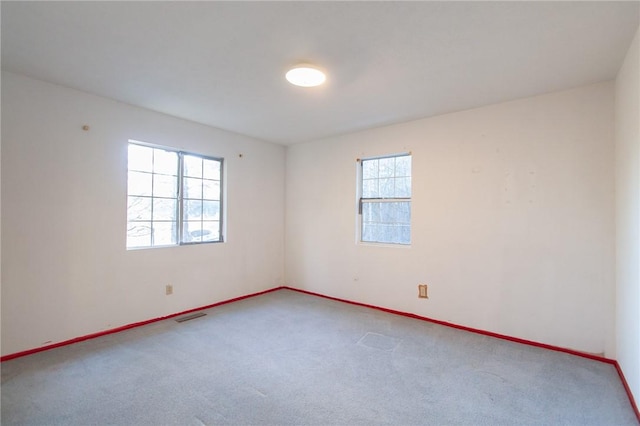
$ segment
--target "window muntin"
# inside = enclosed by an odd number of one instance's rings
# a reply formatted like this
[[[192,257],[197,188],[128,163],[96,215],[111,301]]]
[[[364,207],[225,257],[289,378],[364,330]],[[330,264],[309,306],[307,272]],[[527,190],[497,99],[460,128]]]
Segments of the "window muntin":
[[[223,241],[221,213],[222,201],[222,159],[208,157],[130,142],[128,148],[128,200],[127,223],[127,248],[138,248]]]
[[[410,245],[411,241],[411,154],[402,154],[397,156],[380,157],[361,160],[360,213],[360,241],[367,242]]]

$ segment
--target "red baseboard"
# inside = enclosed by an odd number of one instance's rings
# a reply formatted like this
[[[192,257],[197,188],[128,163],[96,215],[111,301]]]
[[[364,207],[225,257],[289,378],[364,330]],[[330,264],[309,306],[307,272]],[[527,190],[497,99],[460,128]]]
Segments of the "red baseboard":
[[[103,336],[142,326],[159,321],[168,319],[193,312],[211,308],[249,298],[276,291],[285,287],[277,287],[271,289],[230,299],[204,306],[168,315],[130,324],[115,328],[91,334],[52,344],[7,355],[0,357],[0,362],[2,362],[21,357],[40,352],[60,347]]]
[[[618,362],[616,360],[614,364],[619,375],[622,383],[627,394],[633,409],[638,420],[640,423],[640,411],[636,403],[632,392],[630,388],[622,370]]]
[[[532,346],[565,353],[613,365],[616,369],[619,375],[632,407],[639,422],[640,422],[640,412],[621,368],[617,361],[612,359],[574,350],[510,336],[460,325],[430,318],[414,314],[348,300],[325,295],[305,290],[285,286],[281,288],[328,299],[378,310],[385,312],[420,320],[437,324],[469,332],[488,336],[513,342]]]
[[[354,305],[370,308],[393,314],[412,318],[437,324],[461,330],[519,343],[570,354],[611,364],[615,364],[617,361],[592,354],[546,344],[483,330],[460,325],[414,314],[362,303],[349,300],[332,297],[317,293],[285,286],[283,288],[332,300],[338,301]]]

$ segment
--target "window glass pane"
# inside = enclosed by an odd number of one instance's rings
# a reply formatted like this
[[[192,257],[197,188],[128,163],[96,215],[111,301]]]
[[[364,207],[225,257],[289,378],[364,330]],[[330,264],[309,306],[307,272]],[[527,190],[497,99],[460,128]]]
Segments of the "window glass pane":
[[[384,158],[379,160],[379,177],[393,177],[395,173],[395,158]]]
[[[202,181],[203,187],[203,193],[202,197],[205,199],[214,200],[220,200],[220,181],[204,180]]]
[[[362,241],[369,242],[373,242],[397,244],[410,244],[410,225],[374,224],[367,224],[363,223],[362,230]]]
[[[408,198],[411,197],[411,179],[412,178],[408,177],[395,178],[395,197],[404,197]]]
[[[189,155],[183,155],[184,167],[184,175],[192,177],[202,177],[202,158],[197,156]]]
[[[127,248],[143,247],[147,247],[151,245],[151,222],[135,222],[127,224]]]
[[[204,159],[203,162],[203,176],[205,179],[220,180],[220,161]]]
[[[395,175],[397,177],[411,177],[411,156],[402,156],[396,158]]]
[[[380,203],[374,202],[364,202],[362,206],[362,220],[367,223],[374,222],[380,222]]]
[[[183,182],[184,198],[201,199],[202,197],[202,183],[203,183],[202,179],[196,178],[184,178]]]
[[[171,245],[176,244],[176,222],[153,222],[153,246],[164,245]]]
[[[220,230],[220,225],[219,221],[204,221],[202,227],[203,225],[202,237],[202,241],[220,241],[220,236],[219,232]]]
[[[203,201],[203,220],[219,220],[220,205],[219,201]]]
[[[410,202],[363,202],[362,217],[363,222],[368,223],[403,224],[410,224],[411,215]]]
[[[403,226],[399,226],[399,232],[397,232],[399,238],[397,242],[403,244],[410,244],[411,242],[410,232],[411,228],[410,225],[401,225]]]
[[[147,221],[151,220],[151,198],[147,197],[128,196],[127,217],[127,221]]]
[[[411,202],[400,202],[398,203],[394,203],[396,206],[396,212],[397,222],[403,224],[410,225],[411,221]]]
[[[385,224],[380,226],[381,242],[390,243],[397,243],[399,238],[396,232],[398,230],[396,226],[392,225]]]
[[[128,170],[152,172],[153,160],[153,149],[148,147],[133,144],[129,144],[128,149]]]
[[[177,213],[176,208],[177,204],[177,200],[173,199],[155,198],[153,201],[153,221],[173,221],[177,220]]]
[[[150,196],[152,192],[152,174],[148,173],[138,172],[133,171],[128,173],[128,195],[145,195]]]
[[[379,181],[379,197],[385,198],[389,198],[394,197],[395,193],[394,188],[394,178],[380,178]]]
[[[375,198],[379,197],[378,188],[378,184],[379,180],[377,179],[366,179],[368,180],[363,180],[363,192],[362,197],[367,198]]]
[[[202,219],[202,200],[183,200],[184,211],[184,215],[183,220],[189,221],[198,220]]]
[[[154,197],[158,197],[177,198],[177,177],[173,176],[161,175],[153,174],[153,193]]]
[[[363,179],[373,179],[378,178],[378,160],[363,160],[362,169],[363,175]]]
[[[398,202],[396,203],[380,203],[380,222],[390,224],[410,224],[410,202]]]
[[[159,149],[154,149],[154,173],[166,174],[176,176],[178,173],[178,156],[176,152],[172,152]]]
[[[212,230],[205,227],[207,223],[205,222],[201,224],[203,227],[201,231],[196,231],[192,232],[192,242],[198,242],[211,241],[214,239],[214,235]]]
[[[396,209],[394,203],[381,203],[380,208],[380,222],[385,223],[396,223]]]
[[[369,242],[375,242],[380,240],[379,233],[379,227],[377,224],[363,223],[362,228],[362,241]]]
[[[183,231],[182,242],[196,242],[201,241],[202,231],[202,221],[188,221],[183,223]]]

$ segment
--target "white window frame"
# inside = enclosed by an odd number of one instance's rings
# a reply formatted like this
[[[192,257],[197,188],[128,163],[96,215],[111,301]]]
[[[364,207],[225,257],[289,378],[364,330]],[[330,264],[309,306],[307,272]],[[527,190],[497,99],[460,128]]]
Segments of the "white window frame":
[[[225,210],[224,200],[226,196],[224,182],[224,158],[209,156],[177,149],[134,140],[129,140],[127,146],[128,151],[129,146],[133,145],[175,153],[177,158],[176,194],[175,198],[163,197],[157,197],[152,194],[147,197],[151,199],[152,207],[154,199],[163,198],[176,200],[176,227],[175,244],[154,245],[153,235],[151,235],[150,245],[140,246],[129,246],[127,242],[127,250],[133,250],[190,245],[216,243],[221,243],[225,241],[224,237],[225,223]],[[187,198],[185,195],[185,179],[197,179],[199,178],[185,175],[184,156],[191,156],[200,158],[204,160],[219,162],[220,171],[219,180],[219,200],[211,200],[214,201],[219,201],[218,240],[194,241],[186,241],[183,234],[186,220],[185,221],[184,207],[185,203],[192,200],[197,201],[207,201],[203,194],[201,198]],[[138,221],[131,221],[127,217],[127,229],[129,229],[129,225]],[[129,187],[127,187],[127,207],[130,196],[136,196],[129,194]],[[127,165],[127,175],[132,171]],[[201,180],[212,180],[202,177]],[[201,218],[200,223],[207,221]],[[156,175],[153,171],[149,174]],[[153,224],[153,218],[149,221]]]
[[[410,220],[409,225],[409,242],[399,242],[368,240],[363,240],[363,228],[364,224],[363,215],[363,209],[365,204],[370,203],[382,203],[405,202],[409,203],[409,209],[412,209],[412,190],[410,195],[400,197],[396,196],[390,197],[364,197],[364,173],[363,168],[366,161],[403,157],[408,157],[412,161],[412,152],[403,152],[401,153],[363,158],[357,160],[357,218],[356,222],[357,234],[356,239],[358,244],[382,246],[403,247],[410,247],[411,243],[412,225]],[[412,171],[411,176],[407,176],[412,180]]]

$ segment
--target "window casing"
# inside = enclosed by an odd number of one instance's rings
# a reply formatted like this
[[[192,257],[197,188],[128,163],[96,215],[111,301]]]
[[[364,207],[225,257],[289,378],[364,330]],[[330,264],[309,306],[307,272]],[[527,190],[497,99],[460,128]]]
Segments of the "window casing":
[[[127,248],[142,248],[223,241],[222,194],[223,159],[198,155],[161,147],[152,146],[130,141],[128,148],[128,196],[127,219]]]
[[[391,156],[364,159],[360,160],[359,203],[360,241],[370,243],[383,243],[407,245],[411,244],[411,154],[400,154]]]

